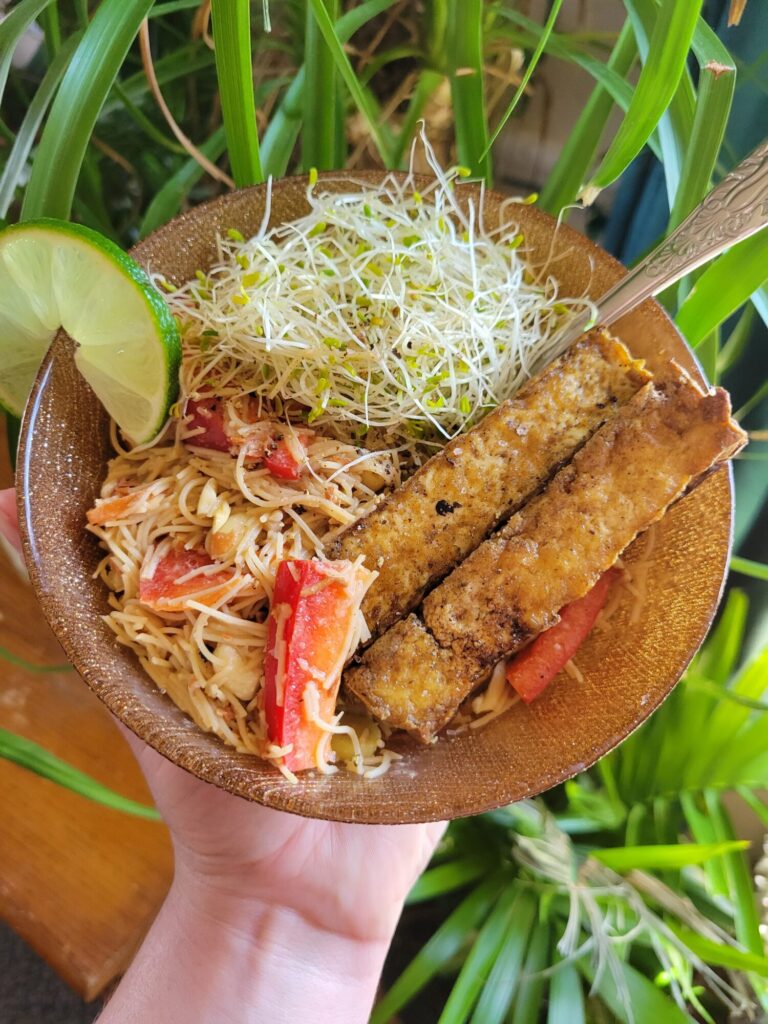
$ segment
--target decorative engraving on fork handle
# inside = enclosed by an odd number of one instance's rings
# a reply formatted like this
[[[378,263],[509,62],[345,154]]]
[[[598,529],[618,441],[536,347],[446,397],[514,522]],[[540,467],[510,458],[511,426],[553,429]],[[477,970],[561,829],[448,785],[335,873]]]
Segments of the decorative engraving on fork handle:
[[[689,263],[698,257],[706,258],[716,254],[765,225],[768,220],[768,140],[755,150],[714,188],[691,214],[653,254],[641,264],[645,276],[652,279],[675,272],[679,266],[682,277],[689,269]]]
[[[586,330],[598,323],[608,326],[633,309],[646,299],[657,294],[720,253],[768,225],[768,140],[766,140],[720,182],[662,244],[597,300],[598,313],[596,319],[585,314],[566,328],[546,360],[557,357]]]

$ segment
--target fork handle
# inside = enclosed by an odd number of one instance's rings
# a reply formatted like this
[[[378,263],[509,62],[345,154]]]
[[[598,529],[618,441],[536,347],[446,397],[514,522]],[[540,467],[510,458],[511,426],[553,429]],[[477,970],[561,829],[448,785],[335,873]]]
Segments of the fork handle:
[[[768,140],[766,140],[725,177],[663,242],[597,301],[598,311],[597,319],[587,314],[569,326],[559,341],[556,355],[561,353],[585,330],[597,323],[608,326],[650,297],[657,294],[726,249],[755,233],[768,224]]]

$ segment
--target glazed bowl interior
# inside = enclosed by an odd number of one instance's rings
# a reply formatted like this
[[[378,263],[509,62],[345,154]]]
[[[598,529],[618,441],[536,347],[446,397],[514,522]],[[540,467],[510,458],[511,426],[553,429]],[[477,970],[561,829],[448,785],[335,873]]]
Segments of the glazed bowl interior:
[[[371,823],[399,823],[452,818],[480,812],[538,793],[583,770],[633,731],[668,695],[703,638],[714,614],[726,571],[732,515],[730,475],[725,467],[715,472],[670,510],[655,530],[652,551],[643,537],[627,553],[628,560],[644,555],[648,563],[646,599],[634,612],[628,596],[611,620],[610,629],[593,632],[578,654],[581,683],[563,673],[532,706],[519,704],[484,727],[423,748],[405,737],[393,745],[404,757],[383,777],[367,781],[345,772],[327,776],[307,772],[294,786],[267,762],[234,751],[193,724],[145,675],[132,651],[119,644],[101,618],[108,609],[106,588],[92,576],[101,554],[95,538],[84,531],[85,515],[99,493],[110,452],[108,416],[73,366],[71,341],[60,333],[41,368],[24,418],[17,477],[26,556],[31,578],[46,615],[77,670],[107,706],[131,730],[177,765],[232,793],[274,808],[320,818]],[[185,213],[136,247],[133,255],[146,266],[179,284],[213,263],[217,233],[234,227],[248,237],[259,229],[266,205],[264,185],[230,194]],[[562,295],[600,295],[624,273],[620,264],[587,239],[530,206],[501,206],[503,197],[489,193],[486,202],[487,220],[502,217],[518,224],[534,265],[547,265],[559,281]],[[659,371],[672,358],[701,379],[694,359],[661,307],[649,301],[613,327],[635,355]],[[277,224],[307,212],[305,179],[284,179],[272,187],[270,223]],[[345,176],[321,174],[320,187],[339,192],[381,179],[379,174]],[[477,194],[475,186],[461,186],[462,202]]]

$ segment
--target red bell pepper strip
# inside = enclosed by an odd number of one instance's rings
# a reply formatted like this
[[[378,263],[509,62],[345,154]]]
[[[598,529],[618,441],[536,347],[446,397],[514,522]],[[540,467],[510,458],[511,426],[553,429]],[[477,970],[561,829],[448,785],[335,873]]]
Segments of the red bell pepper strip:
[[[187,600],[191,598],[206,605],[214,604],[232,588],[236,582],[232,569],[224,569],[207,574],[200,574],[181,582],[184,576],[196,569],[215,564],[205,551],[198,549],[187,550],[182,547],[173,547],[159,559],[151,576],[141,576],[139,583],[139,600],[144,604],[159,611],[180,611],[184,609]]]
[[[269,621],[265,663],[264,707],[270,741],[280,747],[292,745],[291,751],[284,756],[284,765],[293,773],[315,767],[317,747],[324,732],[312,717],[314,699],[307,703],[307,689],[312,687],[317,697],[316,715],[323,721],[330,721],[334,714],[338,689],[354,626],[355,614],[374,574],[347,561],[287,560],[279,564]]]
[[[193,435],[185,439],[188,445],[235,454],[244,443],[247,447],[246,461],[257,464],[262,463],[274,477],[295,480],[301,477],[305,461],[297,461],[294,451],[284,440],[279,424],[274,424],[273,436],[261,429],[252,436],[233,436],[227,433],[223,400],[211,396],[188,401],[186,409],[187,428]],[[305,444],[312,436],[311,432],[298,430],[295,442],[304,457]]]
[[[186,406],[187,427],[190,432],[199,431],[187,439],[187,443],[191,445],[218,451],[228,452],[232,451],[232,443],[226,432],[223,405],[223,401],[217,397],[211,396],[194,400],[190,399]]]
[[[506,670],[506,678],[525,703],[531,703],[549,684],[575,654],[592,629],[600,611],[604,607],[611,583],[619,574],[617,569],[611,569],[604,573],[590,591],[582,598],[567,605],[561,610],[559,622],[536,637],[531,644],[510,660]]]
[[[300,477],[304,467],[304,462],[306,455],[306,448],[314,435],[312,431],[299,429],[295,431],[292,448],[283,437],[278,436],[273,446],[269,447],[263,458],[263,463],[272,475],[278,478],[294,480]],[[297,447],[301,454],[302,461],[297,461],[294,452]]]

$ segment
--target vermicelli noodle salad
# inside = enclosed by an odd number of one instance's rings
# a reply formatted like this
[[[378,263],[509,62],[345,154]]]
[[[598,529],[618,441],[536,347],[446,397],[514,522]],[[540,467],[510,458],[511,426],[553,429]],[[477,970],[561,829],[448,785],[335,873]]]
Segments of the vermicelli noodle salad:
[[[539,692],[547,680],[492,671],[513,648],[470,660],[453,640],[451,671],[466,674],[455,702],[439,677],[447,648],[426,616],[439,606],[441,591],[494,540],[485,539],[547,495],[571,458],[577,458],[650,387],[649,376],[615,339],[594,331],[532,380],[532,368],[546,363],[561,327],[591,304],[561,295],[554,276],[525,262],[526,246],[510,199],[498,224],[486,225],[482,190],[462,205],[456,200],[457,169],[445,174],[433,161],[435,183],[419,192],[408,175],[330,193],[310,175],[306,216],[269,228],[269,200],[261,231],[248,240],[234,227],[219,237],[217,262],[180,287],[154,277],[180,327],[183,347],[179,399],[163,432],[151,443],[131,447],[113,424],[114,457],[87,524],[105,550],[97,571],[110,591],[107,624],[135,652],[152,681],[202,728],[238,750],[269,760],[290,779],[307,768],[329,773],[345,768],[368,778],[383,774],[398,756],[388,743],[401,728],[428,743],[453,718],[453,729],[475,727]],[[567,598],[588,596],[588,607],[569,611],[562,600],[529,636],[570,629],[565,658],[545,658],[548,678],[557,673],[596,619],[610,579],[604,572],[626,544]],[[405,695],[396,676],[405,662],[422,674]]]

